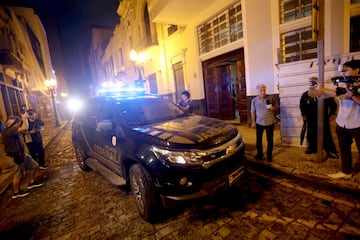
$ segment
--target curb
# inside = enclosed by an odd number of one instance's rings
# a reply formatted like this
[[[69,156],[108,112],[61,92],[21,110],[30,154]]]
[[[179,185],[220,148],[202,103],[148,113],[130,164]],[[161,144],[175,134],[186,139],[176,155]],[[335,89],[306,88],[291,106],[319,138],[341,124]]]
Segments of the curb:
[[[323,175],[308,173],[295,168],[284,167],[276,163],[268,163],[265,161],[260,161],[252,160],[253,157],[245,154],[248,165],[249,166],[255,169],[260,169],[265,170],[269,172],[273,172],[282,174],[303,180],[309,183],[314,184],[320,184],[326,187],[339,191],[343,192],[359,197],[360,195],[360,185],[346,180],[338,179],[333,179]]]

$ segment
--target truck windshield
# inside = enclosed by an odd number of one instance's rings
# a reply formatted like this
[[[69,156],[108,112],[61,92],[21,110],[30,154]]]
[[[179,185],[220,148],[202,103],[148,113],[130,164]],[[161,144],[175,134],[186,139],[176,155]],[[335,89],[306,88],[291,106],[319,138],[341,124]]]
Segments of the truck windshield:
[[[178,118],[186,114],[185,112],[173,103],[163,99],[135,99],[133,100],[129,100],[122,102],[118,105],[121,113],[127,123],[132,125],[147,124],[159,122],[173,119]]]

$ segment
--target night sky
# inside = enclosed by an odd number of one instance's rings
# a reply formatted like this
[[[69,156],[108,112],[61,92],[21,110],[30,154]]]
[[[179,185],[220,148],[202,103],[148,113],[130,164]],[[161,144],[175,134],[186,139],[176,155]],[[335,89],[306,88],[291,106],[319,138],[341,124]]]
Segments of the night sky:
[[[91,26],[104,27],[113,27],[120,22],[120,17],[117,15],[116,10],[119,4],[119,0],[5,0],[5,5],[21,6],[33,8],[42,21],[46,21],[47,18],[56,19],[59,29],[63,52],[66,71],[66,78],[68,85],[71,94],[82,94],[88,90],[88,84],[90,79],[81,70],[79,48],[88,47],[90,43],[90,30]],[[49,47],[51,52],[51,42]],[[85,60],[87,62],[87,55]]]

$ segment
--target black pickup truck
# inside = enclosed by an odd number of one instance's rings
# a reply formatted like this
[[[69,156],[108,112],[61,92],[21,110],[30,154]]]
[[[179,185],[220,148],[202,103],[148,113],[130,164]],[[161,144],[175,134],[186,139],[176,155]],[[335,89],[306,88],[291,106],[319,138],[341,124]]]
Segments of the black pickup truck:
[[[117,186],[124,185],[130,186],[135,199],[139,214],[146,220],[150,222],[157,219],[158,211],[164,208],[174,207],[174,203],[212,196],[227,189],[233,185],[245,179],[244,152],[245,146],[241,134],[236,127],[224,121],[199,115],[188,114],[172,102],[157,96],[145,95],[141,96],[119,97],[100,97],[89,99],[84,108],[75,115],[72,125],[72,140],[79,166],[83,171],[95,170],[105,177],[108,181]]]

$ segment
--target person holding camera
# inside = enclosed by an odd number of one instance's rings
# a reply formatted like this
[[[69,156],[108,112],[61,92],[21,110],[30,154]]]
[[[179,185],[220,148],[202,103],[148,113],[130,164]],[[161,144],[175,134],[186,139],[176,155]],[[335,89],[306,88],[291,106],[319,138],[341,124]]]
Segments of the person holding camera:
[[[9,116],[5,123],[5,129],[3,135],[4,150],[8,156],[12,157],[14,162],[16,165],[16,170],[13,177],[13,199],[29,195],[29,191],[20,189],[21,183],[24,176],[26,170],[29,170],[30,176],[30,182],[28,185],[27,189],[44,186],[44,183],[35,182],[36,171],[39,166],[37,162],[28,154],[25,153],[23,143],[20,138],[19,134],[26,132],[28,128],[28,124],[27,113],[23,113],[21,116],[21,119],[15,116]]]
[[[273,141],[273,137],[274,127],[276,121],[274,112],[279,108],[278,104],[274,98],[274,97],[266,94],[266,86],[263,84],[259,84],[256,88],[258,92],[258,96],[254,97],[251,102],[251,111],[252,127],[256,129],[256,143],[257,153],[255,157],[256,160],[263,160],[263,148],[262,141],[264,129],[266,131],[267,147],[267,161],[272,162]]]
[[[305,153],[308,154],[317,153],[317,125],[318,99],[315,95],[311,89],[318,87],[317,80],[319,80],[315,77],[312,77],[309,79],[310,83],[309,90],[303,93],[300,99],[300,109],[303,120],[307,127],[307,138],[308,146]],[[324,125],[323,147],[326,153],[328,158],[338,158],[336,147],[331,134],[330,121],[336,119],[337,104],[333,96],[324,100]]]
[[[342,171],[333,174],[329,174],[328,176],[335,179],[350,179],[352,176],[351,172],[352,162],[352,157],[351,146],[354,138],[359,154],[360,152],[360,95],[358,89],[353,87],[350,89],[346,83],[340,82],[335,92],[333,90],[325,89],[313,89],[314,93],[318,96],[324,96],[324,98],[332,97],[337,95],[339,102],[339,109],[336,120],[336,131],[338,139],[342,166]],[[341,70],[344,78],[351,76],[360,76],[360,60],[351,60],[343,64]]]

